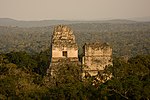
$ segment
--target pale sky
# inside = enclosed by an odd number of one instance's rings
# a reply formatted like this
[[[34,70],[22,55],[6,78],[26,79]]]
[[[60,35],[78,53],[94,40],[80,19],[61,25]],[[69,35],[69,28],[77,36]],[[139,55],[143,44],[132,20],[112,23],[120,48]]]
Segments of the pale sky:
[[[112,19],[124,19],[129,18],[150,16],[150,0],[0,0],[0,18],[11,18],[21,20],[46,20],[50,19],[63,20],[93,20]]]

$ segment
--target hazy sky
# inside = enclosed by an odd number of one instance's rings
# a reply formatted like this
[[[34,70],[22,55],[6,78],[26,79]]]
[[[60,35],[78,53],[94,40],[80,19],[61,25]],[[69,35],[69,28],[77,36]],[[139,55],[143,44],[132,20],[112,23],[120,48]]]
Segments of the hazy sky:
[[[128,18],[139,17],[150,16],[150,0],[0,0],[0,18],[12,18],[22,20],[36,20],[55,19],[74,20],[92,20],[111,19]]]

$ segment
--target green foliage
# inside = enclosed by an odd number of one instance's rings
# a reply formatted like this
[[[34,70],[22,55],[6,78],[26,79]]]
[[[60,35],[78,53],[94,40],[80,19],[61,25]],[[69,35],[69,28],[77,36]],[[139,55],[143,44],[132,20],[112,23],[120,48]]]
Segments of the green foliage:
[[[46,73],[46,71],[49,66],[49,59],[50,55],[49,54],[49,50],[45,50],[47,51],[41,52],[38,54],[34,54],[32,55],[25,52],[11,52],[6,54],[6,58],[10,61],[9,62],[16,64],[18,67],[23,69],[29,72],[34,72],[38,74],[42,75],[42,78]]]
[[[35,60],[36,60],[37,64],[37,67],[34,68],[34,71],[43,76],[47,74],[46,73],[50,63],[50,50],[49,49],[42,52],[40,52],[40,53],[33,56],[32,58]]]
[[[78,62],[72,63],[67,59],[68,60],[61,60],[57,66],[57,68],[54,73],[56,77],[55,78],[58,83],[64,84],[68,83],[72,83],[72,84],[77,82],[81,80],[81,67],[82,66],[78,65]]]
[[[147,37],[150,37],[150,25],[149,21],[144,23],[115,23],[117,24],[111,23],[81,23],[68,25],[73,29],[76,39],[77,43],[79,47],[79,52],[81,55],[82,51],[82,46],[83,46],[85,42],[93,42],[97,41],[101,42],[101,41],[110,43],[113,49],[113,54],[116,56],[122,56],[127,55],[125,56],[131,57],[135,56],[138,54],[150,54],[150,38]],[[8,27],[0,26],[0,53],[4,53],[13,51],[17,52],[18,51],[24,51],[32,53],[35,52],[39,52],[47,50],[50,47],[51,35],[53,31],[53,26],[43,27],[26,28],[14,27]]]
[[[72,99],[79,100],[92,100],[90,99],[99,100],[124,100],[128,99],[149,100],[150,98],[150,85],[149,87],[150,81],[150,55],[143,55],[130,58],[128,61],[120,58],[114,58],[113,62],[113,66],[107,66],[104,72],[112,75],[112,78],[104,83],[96,81],[96,84],[93,84],[93,80],[95,82],[95,77],[90,77],[85,80],[81,79],[81,66],[77,64],[66,61],[61,61],[63,62],[57,65],[58,69],[57,69],[55,74],[55,78],[47,77],[51,79],[49,81],[45,81],[46,74],[46,70],[49,66],[48,61],[49,63],[49,51],[45,51],[38,54],[28,54],[24,52],[13,52],[6,54],[1,54],[0,57],[0,99],[27,99],[32,100],[30,99],[48,100],[60,100],[58,99],[68,100]],[[32,64],[32,60],[35,63],[37,64]],[[37,66],[31,66],[35,65]]]
[[[149,98],[150,92],[144,89],[149,88],[150,78],[150,69],[148,68],[149,66],[150,61],[150,57],[148,56],[136,56],[138,57],[130,58],[127,63],[124,61],[120,59],[115,59],[113,64],[114,64],[110,69],[113,75],[112,79],[107,82],[109,83],[106,84],[108,91],[108,93],[111,93],[112,97],[118,98],[121,99],[121,98],[128,99],[146,99],[150,98],[150,96]]]
[[[12,63],[16,64],[20,67],[25,68],[23,69],[28,69],[29,71],[33,71],[33,68],[37,67],[37,62],[33,59],[32,59],[31,55],[30,55],[25,52],[13,52],[9,53],[6,55],[9,61]]]
[[[65,99],[63,100],[77,99],[77,100],[83,97],[81,95],[82,84],[83,85],[81,81],[81,65],[78,64],[78,62],[71,63],[69,59],[64,59],[64,60],[62,59],[55,67],[54,72],[53,70],[53,74],[50,81],[54,84],[53,87],[50,87],[50,92],[51,90],[53,94],[54,93],[50,98],[57,99]]]
[[[21,64],[19,63],[17,67],[17,65],[7,61],[9,60],[4,55],[0,55],[0,61],[2,64],[0,66],[0,99],[38,99],[42,98],[42,95],[45,94],[46,91],[48,91],[45,87],[41,86],[40,85],[40,84],[36,82],[37,78],[40,78],[40,76],[34,73],[30,73],[23,68],[18,66]]]

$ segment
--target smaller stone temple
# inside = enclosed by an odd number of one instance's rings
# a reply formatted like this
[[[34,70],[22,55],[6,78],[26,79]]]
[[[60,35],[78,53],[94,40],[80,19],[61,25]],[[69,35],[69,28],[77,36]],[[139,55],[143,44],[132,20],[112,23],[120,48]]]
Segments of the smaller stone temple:
[[[85,45],[83,47],[83,51],[84,55],[82,59],[83,69],[82,68],[83,72],[83,78],[86,74],[87,73],[91,75],[89,76],[96,76],[98,73],[99,72],[103,71],[107,65],[112,65],[112,49],[109,45],[108,43],[101,43],[97,42],[95,43],[85,43]]]
[[[56,69],[57,65],[57,64],[61,62],[61,60],[67,59],[71,62],[78,62],[78,47],[76,42],[75,41],[75,37],[72,30],[70,30],[72,29],[64,25],[58,25],[60,26],[56,26],[54,29],[51,41],[51,59],[49,71],[52,74],[57,68]]]

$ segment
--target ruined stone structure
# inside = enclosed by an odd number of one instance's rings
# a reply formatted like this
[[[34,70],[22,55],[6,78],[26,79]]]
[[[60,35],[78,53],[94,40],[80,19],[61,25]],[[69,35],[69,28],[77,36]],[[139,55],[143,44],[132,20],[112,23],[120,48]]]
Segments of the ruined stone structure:
[[[57,64],[60,64],[63,59],[64,62],[64,58],[66,61],[66,59],[73,63],[78,63],[78,47],[75,41],[75,37],[72,30],[68,27],[67,26],[59,25],[60,26],[56,26],[54,29],[51,41],[51,61],[50,66],[48,72],[49,73],[52,75],[55,75],[52,73],[57,72]],[[104,70],[105,66],[108,65],[112,65],[112,48],[106,43],[86,43],[83,48],[83,52],[84,54],[82,61],[83,68],[82,66],[83,75],[84,77],[86,73],[88,73],[92,76],[94,76],[98,74],[98,72]]]
[[[85,74],[87,73],[91,75],[91,76],[95,76],[99,73],[97,72],[102,72],[107,65],[112,65],[112,48],[106,43],[100,43],[96,42],[98,43],[85,43],[84,48],[83,46],[83,51],[84,55],[82,59],[82,63],[84,67],[83,68],[83,76],[87,75]]]
[[[51,41],[51,59],[50,68],[49,68],[51,75],[53,72],[53,71],[57,69],[56,67],[58,63],[59,62],[64,59],[67,59],[71,61],[72,62],[78,62],[78,47],[75,41],[75,37],[72,30],[68,27],[67,26],[59,25],[60,26],[56,26],[54,29]]]

